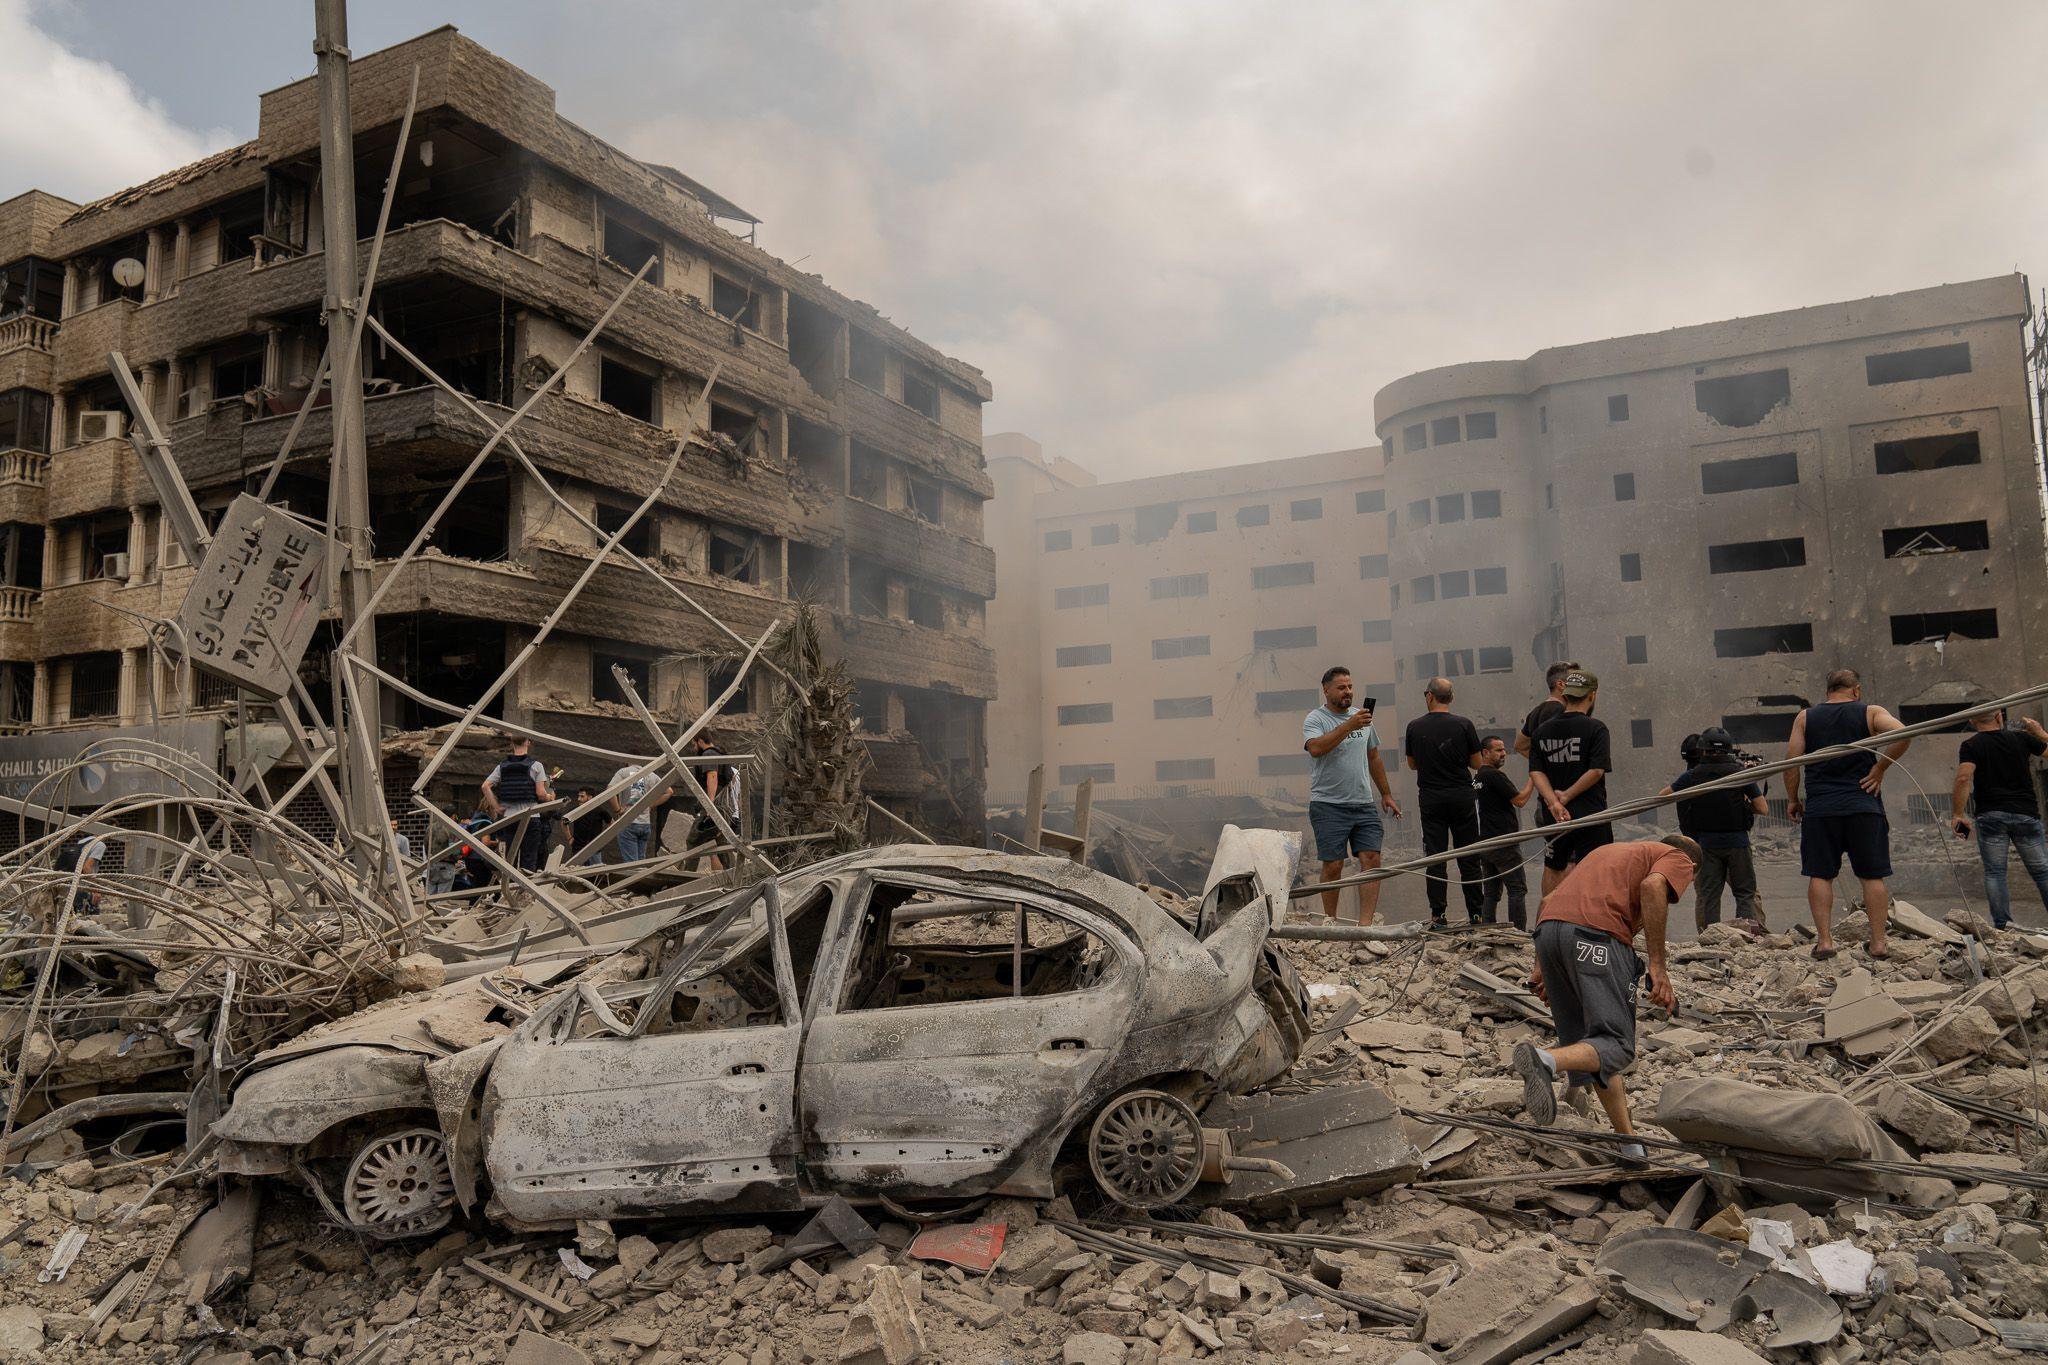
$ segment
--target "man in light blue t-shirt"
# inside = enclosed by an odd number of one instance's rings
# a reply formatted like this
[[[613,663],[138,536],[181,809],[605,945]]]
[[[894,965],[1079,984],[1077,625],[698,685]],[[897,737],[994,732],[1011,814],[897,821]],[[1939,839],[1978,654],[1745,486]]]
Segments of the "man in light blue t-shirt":
[[[1322,675],[1323,704],[1308,713],[1303,722],[1304,748],[1313,761],[1309,814],[1321,867],[1321,881],[1333,881],[1342,875],[1347,854],[1355,855],[1361,871],[1380,866],[1383,832],[1380,811],[1399,819],[1400,807],[1392,796],[1369,706],[1353,709],[1353,680],[1348,669],[1336,665]],[[1376,914],[1379,883],[1359,887],[1360,923],[1371,924]],[[1325,918],[1335,919],[1339,892],[1332,890],[1322,893]]]

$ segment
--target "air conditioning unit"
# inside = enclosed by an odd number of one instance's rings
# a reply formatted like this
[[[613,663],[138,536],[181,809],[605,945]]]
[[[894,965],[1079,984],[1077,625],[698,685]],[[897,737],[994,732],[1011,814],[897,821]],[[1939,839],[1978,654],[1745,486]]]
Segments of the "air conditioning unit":
[[[120,438],[125,434],[127,413],[117,410],[84,410],[79,415],[79,443],[83,444],[103,440]]]
[[[115,552],[102,556],[100,578],[112,580],[126,580],[129,576],[130,555],[126,552]]]

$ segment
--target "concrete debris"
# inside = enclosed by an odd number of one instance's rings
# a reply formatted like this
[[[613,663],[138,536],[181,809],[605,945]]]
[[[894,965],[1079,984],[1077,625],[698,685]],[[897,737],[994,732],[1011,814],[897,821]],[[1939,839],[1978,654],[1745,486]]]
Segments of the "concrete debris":
[[[1633,1365],[1768,1365],[1767,1359],[1730,1338],[1705,1332],[1653,1329],[1643,1334],[1633,1358]]]

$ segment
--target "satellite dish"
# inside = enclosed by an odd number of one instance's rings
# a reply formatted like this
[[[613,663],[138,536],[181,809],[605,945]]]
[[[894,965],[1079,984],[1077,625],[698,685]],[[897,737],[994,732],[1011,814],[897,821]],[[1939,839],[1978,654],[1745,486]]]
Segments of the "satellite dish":
[[[124,288],[133,288],[141,285],[145,277],[145,268],[142,262],[131,257],[125,257],[116,261],[112,267],[111,274],[116,284]]]

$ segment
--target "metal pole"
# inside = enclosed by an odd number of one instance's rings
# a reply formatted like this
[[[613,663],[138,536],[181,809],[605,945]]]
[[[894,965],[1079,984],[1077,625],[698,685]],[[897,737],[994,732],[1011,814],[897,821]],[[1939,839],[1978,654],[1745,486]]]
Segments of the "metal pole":
[[[360,358],[354,343],[354,313],[358,307],[353,123],[350,103],[346,0],[314,0],[318,83],[321,112],[321,170],[326,279],[325,311],[328,331],[333,439],[328,516],[345,554],[330,558],[332,599],[339,608],[343,633],[353,638],[350,648],[369,664],[377,663],[374,622],[359,633],[356,628],[371,595],[373,547],[369,529],[368,484]],[[379,746],[380,690],[372,673],[359,677],[361,711],[347,711],[341,681],[349,672],[343,664],[335,669],[337,718],[343,734],[342,785],[351,825],[349,847],[357,867],[366,871],[379,865],[380,836],[386,821]]]

